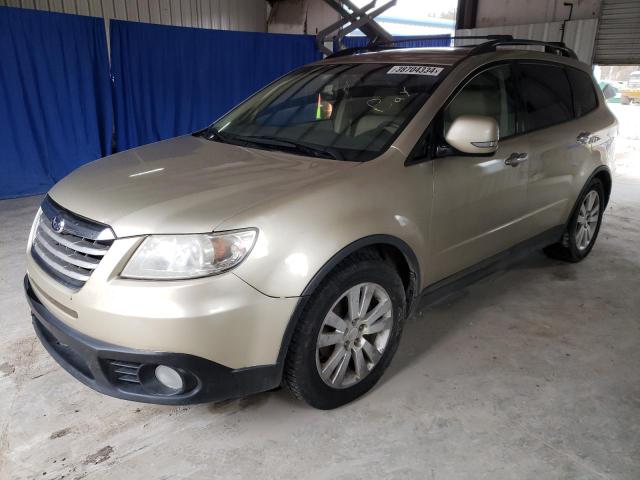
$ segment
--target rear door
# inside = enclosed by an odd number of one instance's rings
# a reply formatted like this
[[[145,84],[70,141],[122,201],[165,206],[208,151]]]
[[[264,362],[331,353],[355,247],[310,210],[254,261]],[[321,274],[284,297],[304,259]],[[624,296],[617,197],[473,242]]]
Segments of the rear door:
[[[462,115],[482,115],[495,117],[500,129],[499,149],[493,154],[477,156],[457,153],[434,159],[433,215],[431,224],[432,280],[436,281],[465,269],[524,240],[527,234],[521,223],[526,207],[526,190],[528,178],[528,162],[524,161],[514,166],[506,165],[505,160],[514,154],[526,153],[528,149],[526,138],[519,134],[519,102],[512,64],[502,64],[485,69],[471,78],[444,108],[434,126],[443,136],[453,120]]]
[[[591,153],[588,147],[593,138],[588,128],[588,116],[597,106],[597,98],[590,78],[585,72],[558,64],[550,63],[523,63],[518,64],[519,72],[519,85],[524,101],[525,112],[524,125],[529,144],[529,181],[527,199],[527,224],[532,236],[564,224],[575,199],[575,183]]]

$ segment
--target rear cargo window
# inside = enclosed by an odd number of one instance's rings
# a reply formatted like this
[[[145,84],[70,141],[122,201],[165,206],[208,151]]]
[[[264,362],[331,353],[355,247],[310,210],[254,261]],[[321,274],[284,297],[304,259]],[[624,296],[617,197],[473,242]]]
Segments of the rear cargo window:
[[[567,71],[572,88],[575,113],[576,117],[580,117],[596,109],[598,104],[597,98],[592,79],[587,73],[573,68],[568,68]]]

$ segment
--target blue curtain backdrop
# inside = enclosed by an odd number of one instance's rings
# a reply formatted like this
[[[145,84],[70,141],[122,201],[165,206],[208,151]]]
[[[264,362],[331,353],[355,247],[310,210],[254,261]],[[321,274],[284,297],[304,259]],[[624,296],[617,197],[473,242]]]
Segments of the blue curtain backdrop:
[[[0,7],[0,169],[0,199],[45,192],[55,182],[80,165],[110,153],[112,126],[112,103],[106,40],[103,20],[89,17]]]
[[[114,80],[116,146],[120,150],[190,132],[206,126],[229,109],[266,84],[294,68],[321,58],[312,36],[226,31],[154,25],[112,20],[110,25],[112,72]]]
[[[443,35],[443,38],[430,39],[414,40],[401,43],[396,46],[406,48],[425,47],[448,47],[451,43],[450,36]],[[365,36],[347,36],[343,38],[343,43],[346,48],[360,47],[365,46],[369,43],[369,39]],[[414,36],[394,36],[395,41],[404,39],[415,38]],[[338,47],[337,42],[334,42],[334,51],[336,51]]]

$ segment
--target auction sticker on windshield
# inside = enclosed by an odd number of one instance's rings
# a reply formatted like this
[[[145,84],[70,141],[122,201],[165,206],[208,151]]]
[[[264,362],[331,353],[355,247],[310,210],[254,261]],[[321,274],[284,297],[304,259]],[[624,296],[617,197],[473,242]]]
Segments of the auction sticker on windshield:
[[[412,65],[407,66],[393,66],[386,74],[403,74],[422,75],[435,76],[439,75],[443,71],[443,67],[428,66]]]

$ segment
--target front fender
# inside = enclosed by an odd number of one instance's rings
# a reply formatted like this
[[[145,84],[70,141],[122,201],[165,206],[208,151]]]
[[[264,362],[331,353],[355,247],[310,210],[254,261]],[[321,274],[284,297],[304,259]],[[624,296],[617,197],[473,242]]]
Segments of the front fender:
[[[425,233],[431,206],[431,187],[420,172],[430,172],[429,166],[411,169],[403,166],[403,158],[394,158],[350,170],[340,179],[322,180],[312,188],[278,199],[226,222],[219,229],[257,227],[259,231],[257,242],[249,257],[232,272],[265,295],[277,297],[301,296],[317,274],[339,254],[379,242],[393,245],[402,251],[417,275],[418,283],[423,277],[422,267],[428,248],[428,239]]]
[[[273,229],[266,226],[258,227],[260,232],[257,242],[249,258],[233,271],[236,275],[264,294],[275,297],[291,297],[305,295],[336,265],[347,256],[359,249],[367,246],[384,244],[393,246],[402,251],[408,263],[418,279],[420,270],[419,260],[415,252],[426,248],[417,226],[405,218],[398,215],[389,215],[373,209],[367,210],[354,210],[352,215],[342,216],[331,222],[310,221],[292,224],[284,224]],[[358,222],[355,217],[366,218],[370,216],[376,217],[375,226],[366,221]]]

